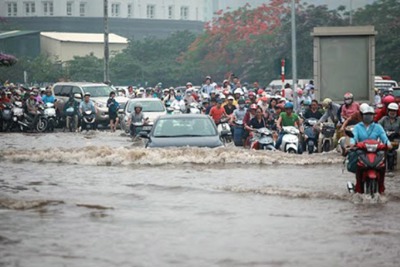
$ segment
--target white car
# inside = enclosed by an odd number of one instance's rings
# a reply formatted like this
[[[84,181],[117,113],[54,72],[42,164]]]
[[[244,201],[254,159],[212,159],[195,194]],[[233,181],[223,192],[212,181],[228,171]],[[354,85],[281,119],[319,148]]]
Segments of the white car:
[[[155,120],[160,116],[167,114],[166,108],[161,100],[157,98],[137,98],[133,99],[130,99],[125,106],[124,112],[120,119],[121,125],[121,129],[127,132],[129,131],[129,125],[126,124],[128,120],[134,110],[136,103],[140,103],[142,106],[142,111],[147,119],[149,117],[149,124],[144,126],[143,129],[145,131],[150,132]]]

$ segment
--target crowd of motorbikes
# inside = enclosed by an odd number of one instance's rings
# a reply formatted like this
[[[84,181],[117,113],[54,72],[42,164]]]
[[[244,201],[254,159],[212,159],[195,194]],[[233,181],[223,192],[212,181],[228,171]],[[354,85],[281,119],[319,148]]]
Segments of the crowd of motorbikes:
[[[25,132],[29,131],[44,132],[53,132],[57,128],[62,128],[71,132],[75,132],[80,125],[83,130],[96,129],[96,120],[92,111],[87,111],[79,116],[74,114],[76,113],[71,106],[67,111],[64,117],[59,115],[54,103],[42,103],[37,105],[38,109],[37,108],[36,121],[35,119],[35,115],[27,112],[22,101],[16,101],[13,103],[1,103],[2,107],[0,112],[1,120],[0,131],[11,132]]]

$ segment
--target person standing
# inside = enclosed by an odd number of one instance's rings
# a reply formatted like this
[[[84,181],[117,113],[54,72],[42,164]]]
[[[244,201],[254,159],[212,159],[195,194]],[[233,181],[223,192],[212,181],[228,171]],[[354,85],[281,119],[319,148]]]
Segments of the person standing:
[[[115,92],[111,92],[109,98],[107,102],[107,104],[109,115],[109,120],[111,132],[115,132],[118,125],[119,120],[118,116],[119,104],[116,100],[115,97]]]

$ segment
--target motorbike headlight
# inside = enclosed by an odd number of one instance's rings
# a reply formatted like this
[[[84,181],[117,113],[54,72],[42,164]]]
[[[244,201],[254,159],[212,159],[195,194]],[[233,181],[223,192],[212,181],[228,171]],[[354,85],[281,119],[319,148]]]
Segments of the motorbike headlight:
[[[368,152],[376,152],[377,148],[378,148],[378,144],[367,144],[365,145]]]

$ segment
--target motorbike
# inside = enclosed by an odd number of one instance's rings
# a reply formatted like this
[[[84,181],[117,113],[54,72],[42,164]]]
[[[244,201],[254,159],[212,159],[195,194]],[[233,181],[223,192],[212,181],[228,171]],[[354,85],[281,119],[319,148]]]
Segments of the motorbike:
[[[95,130],[96,128],[95,124],[96,120],[95,118],[95,114],[93,114],[92,110],[86,110],[88,111],[84,111],[82,117],[82,131],[84,130],[88,131],[91,130]]]
[[[376,194],[381,192],[379,186],[381,178],[382,180],[386,169],[385,162],[385,151],[387,148],[387,146],[375,140],[365,140],[365,141],[357,143],[353,149],[357,156],[357,170],[356,175],[359,175],[361,177],[357,177],[360,184],[358,188],[355,188],[355,193],[366,194],[370,195],[373,198]]]
[[[57,119],[55,105],[52,103],[49,102],[44,104],[44,115],[47,119],[48,123],[47,126],[47,130],[51,132],[53,131],[57,124]]]
[[[233,127],[234,127],[233,135],[233,139],[235,146],[243,146],[243,141],[244,131],[244,125],[243,120],[236,120]]]
[[[337,149],[338,152],[341,153],[342,156],[346,156],[347,148],[350,144],[350,135],[352,135],[352,131],[353,131],[355,125],[350,125],[352,126],[347,126],[345,129],[345,136],[343,136],[339,139]]]
[[[334,141],[333,139],[336,129],[334,124],[329,122],[325,122],[327,123],[322,123],[320,126],[320,135],[319,140],[321,140],[321,142],[318,146],[318,151],[319,153],[324,152],[328,152],[332,150],[333,149]]]
[[[14,111],[13,117],[13,121],[17,123],[21,131],[25,131],[35,129],[39,132],[45,132],[47,128],[48,123],[47,119],[44,114],[44,109],[43,105],[39,105],[38,107],[37,114],[38,118],[36,124],[34,125],[33,126],[34,120],[33,116],[22,111],[24,115],[18,116],[18,111]],[[22,108],[22,103],[21,105],[21,110]]]
[[[318,121],[316,118],[309,118],[304,121],[304,132],[305,136],[304,140],[303,149],[305,151],[307,150],[309,154],[315,153],[314,152],[317,144],[318,138],[318,134],[314,128]]]
[[[191,103],[189,106],[190,114],[200,114],[201,112],[200,113],[200,108],[199,104],[195,103]]]
[[[274,145],[274,141],[272,136],[272,132],[267,128],[264,128],[266,127],[254,130],[254,136],[253,136],[251,144],[250,149],[263,150],[276,150]]]
[[[223,134],[222,138],[225,144],[226,143],[230,143],[232,140],[232,136],[231,129],[229,125],[229,119],[228,117],[225,117],[221,118],[217,126],[218,132],[221,136]]]
[[[388,150],[386,155],[387,167],[388,171],[394,171],[397,164],[397,150],[399,147],[399,140],[400,136],[399,134],[392,131],[387,131],[386,133],[392,145],[392,149]]]
[[[3,108],[1,112],[2,126],[1,124],[2,129],[0,129],[2,131],[7,131],[11,129],[13,124],[13,111],[12,113],[13,108],[12,104],[8,103],[4,103],[3,105],[2,103]]]
[[[282,130],[284,134],[280,148],[281,151],[291,153],[300,154],[302,153],[302,149],[299,145],[299,131],[296,127],[292,126],[283,126]]]
[[[77,115],[75,115],[75,112],[74,107],[70,106],[72,107],[67,108],[66,111],[65,116],[66,114],[66,127],[70,132],[74,132],[76,129],[77,123],[76,119]]]
[[[171,106],[167,108],[167,114],[182,114],[182,112],[179,106],[175,106],[173,107]]]

